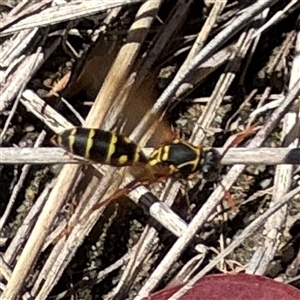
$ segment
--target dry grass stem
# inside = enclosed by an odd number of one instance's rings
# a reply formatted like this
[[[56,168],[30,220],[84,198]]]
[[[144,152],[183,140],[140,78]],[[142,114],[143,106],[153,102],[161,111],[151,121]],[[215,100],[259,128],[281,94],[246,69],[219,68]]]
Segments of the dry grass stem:
[[[36,27],[48,26],[62,22],[99,13],[108,9],[112,9],[119,6],[141,2],[142,0],[121,0],[98,1],[96,2],[92,0],[79,1],[75,0],[68,2],[58,6],[57,5],[51,6],[51,1],[46,0],[28,7],[25,14],[21,10],[20,15],[14,16],[10,19],[5,20],[2,26],[2,32],[0,32],[0,36],[4,36],[25,29]],[[17,22],[14,25],[13,22]],[[5,29],[5,28],[9,26],[9,28]]]
[[[224,165],[242,164],[249,165],[271,165],[288,164],[295,165],[300,164],[299,149],[284,148],[246,148],[243,147],[239,148],[231,148],[227,150],[226,148],[213,148],[222,156],[224,152],[224,156],[220,162]],[[79,164],[92,164],[92,162],[78,157],[71,156],[64,150],[60,148],[43,148],[41,147],[37,149],[31,148],[5,148],[1,149],[0,164]],[[146,148],[150,152],[154,148]]]

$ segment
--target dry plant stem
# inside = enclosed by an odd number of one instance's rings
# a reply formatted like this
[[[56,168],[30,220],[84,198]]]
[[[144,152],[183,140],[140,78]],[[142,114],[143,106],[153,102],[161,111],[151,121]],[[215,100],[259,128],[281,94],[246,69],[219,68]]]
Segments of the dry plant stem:
[[[209,128],[215,118],[218,109],[222,101],[224,96],[229,88],[235,77],[235,75],[239,68],[241,63],[241,58],[245,56],[247,50],[250,46],[251,32],[254,31],[250,29],[248,33],[242,33],[236,46],[236,51],[232,54],[231,59],[228,64],[224,74],[221,75],[211,96],[211,98],[198,120],[196,124],[200,124],[204,128]],[[198,126],[195,126],[191,137],[191,141],[197,145],[201,144],[201,141],[205,138],[205,134],[203,130],[199,130]]]
[[[193,90],[197,86],[201,83],[212,73],[220,67],[224,65],[229,59],[232,53],[232,46],[227,46],[229,47],[224,48],[217,52],[213,55],[196,69],[187,77],[185,82],[178,88],[174,96],[178,101],[184,101],[187,94]],[[176,105],[174,102],[173,104],[169,106]]]
[[[296,276],[293,278],[284,282],[287,284],[290,284],[296,282],[298,282],[300,279],[300,275],[299,275],[297,276]]]
[[[49,105],[36,94],[30,90],[25,90],[22,95],[21,102],[26,108],[29,111],[48,126],[52,130],[56,133],[58,133],[65,129],[74,127],[73,125],[58,113]]]
[[[116,270],[120,268],[126,264],[132,256],[135,251],[137,247],[137,245],[135,245],[129,252],[124,255],[119,259],[108,267],[98,273],[97,277],[98,278],[89,280],[81,281],[77,284],[74,285],[75,290],[77,286],[81,285],[90,286],[94,283],[94,284],[98,284],[102,282],[107,276]],[[61,293],[56,296],[56,299],[63,299],[70,293],[69,289]]]
[[[290,31],[292,32],[288,33],[285,39],[282,43],[279,50],[275,53],[274,57],[272,57],[272,61],[269,62],[266,69],[266,73],[268,74],[272,74],[276,72],[281,72],[282,68],[283,70],[283,65],[286,60],[287,57],[291,51],[294,46],[294,43],[296,35],[295,31]]]
[[[19,94],[18,95],[15,101],[7,119],[5,123],[2,131],[0,135],[0,146],[2,145],[3,139],[6,133],[12,119],[17,109],[20,99],[21,95],[23,91],[23,90],[28,82],[27,80],[26,82],[24,82],[20,88]]]
[[[97,276],[96,283],[98,284],[102,282],[105,278],[107,276],[112,272],[126,264],[135,254],[139,247],[139,244],[137,244],[127,253],[122,257],[119,259],[114,263],[105,269],[99,272]],[[146,240],[145,241],[145,245],[143,242],[142,246],[146,249],[148,248],[146,247],[153,247],[153,240],[150,244],[149,241],[149,235],[148,235]],[[110,296],[114,296],[113,298],[114,300],[119,299],[117,293],[118,287],[116,287],[116,288]],[[65,291],[58,296],[60,297],[65,296],[70,291]],[[140,239],[141,240],[144,233],[149,231],[145,229]],[[88,285],[89,283],[88,281],[83,284]],[[121,298],[123,296],[123,298],[120,299],[124,299],[124,293],[123,295],[121,294]],[[120,282],[123,281],[121,277]],[[153,231],[153,228],[149,229]],[[140,252],[143,249],[139,249]],[[157,242],[154,243],[157,244]],[[153,251],[155,250],[154,248]]]
[[[178,72],[179,73],[183,71],[184,69],[189,63],[199,52],[203,47],[217,20],[217,19],[222,12],[227,3],[227,0],[222,0],[220,1],[216,1],[213,6],[213,7],[200,32],[198,35],[196,40],[193,46],[184,62]]]
[[[256,2],[251,6],[248,7],[244,13],[240,15],[233,21],[231,25],[226,28],[221,32],[209,43],[196,56],[182,73],[176,75],[174,79],[165,90],[156,102],[152,109],[147,114],[143,119],[140,124],[135,130],[133,134],[135,138],[140,139],[152,118],[153,114],[156,114],[162,110],[167,105],[169,100],[171,100],[176,91],[183,82],[191,73],[196,68],[207,59],[223,45],[226,41],[243,28],[251,22],[253,18],[267,8],[270,7],[278,2],[278,0],[261,0]]]
[[[0,66],[3,68],[8,68],[4,70],[6,71],[0,71],[0,75],[1,81],[2,82],[7,79],[5,74],[9,74],[9,67],[11,67],[18,58],[22,56],[22,52],[24,52],[30,45],[30,43],[32,43],[36,37],[38,30],[37,28],[34,29],[22,30],[11,39],[2,45],[1,46]]]
[[[258,30],[256,29],[251,38],[253,39],[251,47],[250,45],[250,50],[248,55],[247,58],[246,62],[243,66],[242,74],[241,74],[239,82],[241,84],[238,84],[242,86],[244,85],[245,77],[247,73],[248,69],[249,66],[252,61],[253,56],[261,37],[261,35],[256,35],[256,33]],[[270,10],[271,9],[267,8],[259,15],[254,19],[254,24],[264,24]],[[257,36],[254,38],[252,37]]]
[[[194,2],[191,0],[178,0],[174,6],[173,10],[170,14],[170,18],[166,22],[163,27],[162,32],[160,30],[157,34],[157,39],[154,46],[151,50],[151,55],[149,55],[141,67],[138,73],[137,84],[137,88],[141,84],[148,75],[154,64],[157,59],[162,52],[176,30],[180,28],[188,13],[190,9],[190,5]],[[133,134],[133,140],[137,139]],[[137,140],[141,140],[138,137]]]
[[[31,78],[32,74],[33,75],[30,71],[35,69],[37,62],[38,56],[40,55],[41,51],[41,47],[39,47],[36,52],[36,55],[34,56],[35,60],[33,60],[30,62],[32,63],[27,66],[28,68],[28,73],[29,71],[27,78],[22,83],[19,87],[19,89],[17,97],[10,112],[0,136],[0,144],[1,146],[2,142],[4,136],[17,109],[18,105],[20,101],[21,96],[25,87]]]
[[[62,104],[63,102],[74,115],[80,123],[82,125],[84,123],[84,119],[82,117],[79,112],[77,112],[75,108],[67,101],[62,97],[61,98]],[[67,74],[70,75],[70,73]]]
[[[42,9],[46,6],[52,5],[51,4],[52,0],[41,0],[43,1],[39,1],[39,3],[29,3],[32,1],[22,1],[18,3],[18,5],[13,8],[1,21],[0,31],[1,31],[8,27],[13,23],[17,22],[20,19],[24,18],[29,15],[32,14],[36,14]]]
[[[232,122],[240,113],[247,104],[248,104],[254,99],[257,92],[257,89],[256,89],[252,91],[246,98],[236,111],[231,115],[226,123],[224,130],[230,130],[230,126]],[[223,146],[226,147],[226,145]]]
[[[17,95],[24,84],[30,80],[32,75],[38,70],[41,65],[57,47],[61,39],[56,39],[49,48],[45,49],[44,53],[40,53],[39,51],[28,56],[22,60],[18,66],[15,66],[14,73],[9,75],[12,76],[7,83],[3,87],[0,91],[0,112],[6,109]]]
[[[221,161],[221,165],[245,164],[248,165],[268,165],[291,164],[295,165],[300,164],[300,149],[291,149],[286,147],[282,148],[251,148],[251,149],[242,147],[240,148],[232,148],[228,149],[226,148],[212,148],[215,150],[222,156],[224,154]],[[91,162],[68,154],[64,149],[60,148],[0,148],[0,164],[80,164],[91,164]],[[153,148],[145,148],[150,153]],[[102,175],[104,170],[97,168]]]
[[[105,0],[99,1],[89,0],[77,1],[73,0],[65,3],[59,6],[51,6],[46,8],[42,10],[37,14],[29,15],[23,18],[22,17],[22,13],[19,21],[13,24],[8,28],[0,32],[0,36],[2,36],[10,34],[20,30],[35,27],[39,27],[51,25],[70,20],[80,18],[94,14],[123,5],[136,3],[143,2],[143,0],[111,0],[109,1]],[[14,15],[13,19],[14,23],[19,17]],[[5,25],[9,24],[12,20],[7,19]],[[41,4],[39,4],[37,8],[40,8]],[[46,0],[46,4],[50,2]]]
[[[0,220],[0,232],[1,232],[6,221],[9,216],[10,213],[12,208],[15,203],[16,197],[18,196],[20,189],[21,189],[26,178],[31,166],[30,164],[27,164],[23,166],[20,177],[11,194],[8,204],[5,209],[5,211]],[[35,143],[34,146],[36,148],[40,145],[41,145],[44,140],[46,135],[46,131],[42,131]]]
[[[204,104],[208,102],[210,98],[211,97],[201,97],[199,98],[191,98],[193,99],[188,98],[182,101],[192,103],[199,103]],[[281,100],[283,99],[282,95],[278,94],[271,94],[269,97],[270,102],[272,99],[272,102],[277,101],[281,99]],[[257,94],[254,96],[254,100],[256,100],[260,101],[263,96],[263,94]],[[233,97],[229,95],[224,96],[224,98],[225,101],[232,101],[233,99]],[[273,109],[277,107],[279,105],[275,105],[270,108]]]
[[[0,35],[1,35],[1,31],[6,30],[4,29],[8,27],[12,24],[15,23],[19,20],[17,19],[25,18],[29,15],[32,14],[36,14],[47,5],[47,6],[51,4],[52,0],[42,0],[44,1],[39,1],[39,3],[35,3],[31,5],[30,6],[29,1],[23,1],[18,4],[15,8],[11,10],[9,14],[4,17],[1,21],[0,31]]]
[[[286,219],[287,207],[284,206],[274,214],[273,217],[268,220],[264,226],[264,232],[266,232],[265,239],[260,247],[256,251],[246,270],[246,272],[258,275],[263,275],[274,257],[280,243],[280,237],[282,234],[282,228],[284,225]],[[299,147],[299,130],[297,129],[300,125],[299,118],[299,106],[294,105],[290,111],[285,115],[284,120],[282,134],[283,140],[283,145],[291,149]],[[275,176],[272,200],[274,204],[280,201],[285,194],[288,193],[293,182],[293,165],[280,165],[282,166],[277,166]],[[296,56],[294,58],[291,72],[290,85],[291,88],[295,82],[300,79],[300,34],[298,31],[295,47]]]
[[[114,300],[123,300],[125,295],[127,295],[130,288],[135,280],[138,273],[145,262],[145,260],[149,259],[149,253],[155,251],[158,244],[157,232],[153,227],[152,229],[148,224],[143,231],[136,248],[134,252],[130,257],[130,259],[115,290],[113,290],[112,295]]]
[[[8,265],[11,265],[17,259],[15,258],[19,256],[20,252],[23,248],[25,241],[24,237],[28,237],[34,224],[37,217],[45,203],[52,187],[54,183],[47,185],[41,194],[38,198],[28,214],[25,219],[22,226],[18,230],[3,256],[3,258]]]
[[[177,194],[180,185],[177,181],[168,192],[168,199],[164,202],[158,201],[142,184],[129,193],[130,199],[136,203],[140,204],[142,196],[147,198],[147,203],[151,202],[151,205],[148,212],[152,217],[176,236],[181,236],[188,225],[177,215],[169,208],[173,204],[173,200]],[[132,180],[127,178],[126,177],[126,181],[129,182]],[[145,207],[145,203],[141,206]]]
[[[93,106],[89,114],[90,117],[89,122],[97,122],[99,127],[104,119],[119,93],[121,88],[126,82],[139,52],[141,46],[156,15],[161,4],[161,1],[152,1],[150,0],[142,5],[137,14],[134,22],[129,30],[127,37],[127,42],[120,50],[106,78],[96,99],[97,102],[102,101],[101,109],[97,108],[97,104]],[[98,110],[97,114],[94,110]],[[100,123],[97,119],[101,120]]]
[[[191,258],[172,279],[168,284],[168,286],[173,286],[188,282],[191,278],[191,274],[195,274],[196,271],[199,270],[200,266],[203,262],[207,256],[208,250],[204,245],[196,245],[199,246],[198,251],[200,253]],[[200,250],[199,248],[201,247],[202,248],[202,252],[199,251]]]
[[[140,291],[136,299],[142,299],[147,296],[155,288],[174,262],[178,259],[181,254],[191,241],[196,233],[203,225],[222,199],[224,193],[224,189],[229,190],[232,185],[244,169],[245,165],[236,165],[231,168],[226,177],[222,180],[221,185],[218,186],[206,202],[192,220],[184,234],[179,238],[161,262]],[[291,106],[300,94],[300,80],[298,80],[290,90],[284,102],[274,113],[263,128],[259,130],[254,139],[249,143],[249,148],[262,146],[262,144],[281,119],[285,113]]]
[[[0,277],[2,277],[7,281],[9,280],[12,272],[9,266],[5,261],[2,256],[1,254],[0,259],[0,271],[2,276]]]
[[[195,283],[199,280],[208,272],[214,267],[237,247],[248,237],[254,232],[280,209],[296,196],[299,196],[300,190],[300,185],[298,187],[286,194],[285,194],[283,198],[273,206],[270,207],[267,211],[257,218],[249,225],[244,229],[242,233],[236,236],[230,245],[207,265],[193,278],[177,292],[170,297],[169,300],[174,300],[181,299],[184,294],[193,287]]]
[[[219,51],[213,55],[204,63],[199,67],[192,72],[186,79],[184,83],[178,88],[175,94],[175,98],[178,98],[186,96],[187,92],[191,92],[191,90],[201,82],[211,73],[226,62],[229,58],[231,54],[232,50],[230,46]],[[197,37],[197,38],[193,46],[184,62],[176,74],[180,74],[188,66],[190,62],[202,48],[204,45],[206,40],[210,33],[217,18],[221,13],[224,8],[227,1],[216,1],[211,11],[209,16]]]
[[[261,108],[264,104],[270,97],[271,91],[271,87],[266,87],[258,104],[254,112],[257,111],[261,111]],[[257,115],[251,113],[249,117],[248,124],[253,124],[255,120]],[[278,107],[278,105],[277,104],[274,108]]]
[[[265,31],[271,26],[283,19],[287,17],[290,12],[291,14],[294,10],[295,8],[296,10],[298,5],[299,7],[299,1],[297,0],[293,0],[282,10],[277,12],[273,15],[271,19],[255,33],[253,37],[254,38],[259,35]]]
[[[99,272],[97,276],[97,284],[101,282],[105,277],[113,271],[122,266],[123,265],[125,265],[135,252],[137,247],[137,245],[135,245],[130,251],[130,252],[125,254],[124,256],[119,259],[114,263],[102,271]]]

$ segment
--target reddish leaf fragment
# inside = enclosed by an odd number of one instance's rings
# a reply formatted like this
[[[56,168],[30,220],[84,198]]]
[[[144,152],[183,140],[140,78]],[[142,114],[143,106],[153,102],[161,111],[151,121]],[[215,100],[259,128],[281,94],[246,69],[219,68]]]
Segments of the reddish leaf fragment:
[[[300,290],[297,289],[289,285],[275,281],[265,277],[246,274],[229,275],[225,275],[211,275],[203,278],[189,291],[180,299],[185,300],[260,300],[300,300]],[[162,290],[144,299],[145,300],[167,300],[184,285],[180,285]]]

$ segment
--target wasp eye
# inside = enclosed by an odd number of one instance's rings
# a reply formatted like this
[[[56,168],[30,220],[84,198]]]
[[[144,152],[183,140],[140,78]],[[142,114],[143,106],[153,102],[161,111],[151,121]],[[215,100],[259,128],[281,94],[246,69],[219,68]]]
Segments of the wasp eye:
[[[220,154],[215,150],[214,149],[210,149],[204,153],[203,160],[203,162],[201,166],[201,171],[203,175],[203,178],[208,181],[212,181],[218,178],[220,172],[221,166],[220,162],[221,158]]]

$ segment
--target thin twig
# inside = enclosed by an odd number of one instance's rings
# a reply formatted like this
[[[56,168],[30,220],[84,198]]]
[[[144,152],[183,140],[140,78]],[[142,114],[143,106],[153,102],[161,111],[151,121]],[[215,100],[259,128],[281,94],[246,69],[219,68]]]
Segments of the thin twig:
[[[31,166],[30,164],[27,164],[23,166],[20,177],[18,181],[13,190],[7,205],[3,214],[0,220],[0,232],[1,232],[6,221],[15,203],[15,201],[21,189],[29,171]],[[40,145],[41,145],[44,140],[46,136],[46,132],[42,131],[35,143],[34,146],[36,148]]]
[[[300,149],[280,148],[231,148],[227,150],[222,148],[213,148],[222,156],[224,151],[226,152],[220,163],[226,165],[242,164],[249,165],[267,165],[290,164],[296,165],[300,163]],[[78,158],[68,154],[64,149],[58,148],[0,148],[0,164],[92,164],[93,162],[78,157]],[[146,148],[147,152],[151,153],[152,148]]]
[[[0,30],[4,28],[13,21],[14,23],[6,29],[5,29],[0,32],[0,36],[4,36],[15,32],[21,30],[28,28],[46,26],[56,24],[60,22],[69,21],[73,19],[80,18],[91,15],[96,14],[109,9],[127,4],[132,4],[142,2],[142,0],[125,0],[121,1],[117,0],[103,1],[96,1],[90,0],[80,1],[76,1],[72,0],[74,1],[67,2],[62,5],[58,6],[51,6],[41,10],[41,4],[33,4],[30,8],[39,11],[39,13],[31,14],[29,13],[25,18],[22,12],[17,16],[13,16],[13,20],[6,19],[4,24],[0,28]],[[48,0],[44,2],[47,6]],[[18,18],[20,20],[17,22]]]

